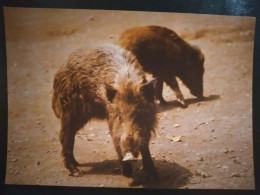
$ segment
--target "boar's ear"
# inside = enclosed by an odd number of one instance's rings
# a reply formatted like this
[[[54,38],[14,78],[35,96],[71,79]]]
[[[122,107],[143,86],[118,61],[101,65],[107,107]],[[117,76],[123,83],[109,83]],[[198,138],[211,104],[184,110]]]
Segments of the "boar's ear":
[[[106,93],[107,97],[110,102],[112,102],[117,92],[117,90],[112,86],[106,83],[105,82]]]
[[[154,100],[154,94],[156,93],[154,93],[157,81],[157,79],[153,79],[153,80],[145,84],[141,87],[140,91],[149,102],[155,101]]]

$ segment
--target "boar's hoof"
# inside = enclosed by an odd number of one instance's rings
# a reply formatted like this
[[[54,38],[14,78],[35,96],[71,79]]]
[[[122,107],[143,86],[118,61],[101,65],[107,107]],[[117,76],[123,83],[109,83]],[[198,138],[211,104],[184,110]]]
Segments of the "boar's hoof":
[[[155,183],[160,181],[159,177],[156,173],[155,175],[149,176],[147,176],[147,179],[149,183],[154,183],[155,181]]]
[[[121,164],[121,171],[123,175],[127,177],[131,177],[132,175],[132,166],[131,162],[127,161],[123,161]]]
[[[78,169],[74,167],[73,169],[70,169],[70,173],[69,176],[78,177],[80,177],[84,174],[78,170]]]
[[[132,153],[128,152],[128,154],[127,152],[123,160],[124,162],[127,161],[135,161],[138,159],[134,157]]]
[[[182,102],[181,104],[181,108],[187,108],[189,106],[185,103],[183,104]]]
[[[74,177],[81,177],[83,175],[82,172],[76,172],[71,175]]]
[[[178,95],[177,96],[177,100],[181,103],[183,107],[187,107],[186,103],[185,102],[184,98],[182,94]]]
[[[185,107],[187,107],[187,106],[184,100],[180,100],[182,101],[179,100],[182,105]]]

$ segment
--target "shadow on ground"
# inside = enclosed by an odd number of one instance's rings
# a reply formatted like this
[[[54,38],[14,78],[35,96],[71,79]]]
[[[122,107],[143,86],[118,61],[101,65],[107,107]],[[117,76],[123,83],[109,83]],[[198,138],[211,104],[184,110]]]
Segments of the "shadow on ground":
[[[190,178],[193,174],[189,170],[182,166],[176,163],[159,160],[153,160],[156,167],[160,180],[159,182],[151,182],[146,176],[142,168],[142,164],[141,160],[137,160],[139,161],[133,163],[133,177],[132,175],[133,181],[128,186],[141,186],[149,188],[179,188],[188,184]],[[121,172],[119,168],[119,164],[117,160],[104,160],[106,161],[81,164],[80,167],[84,169],[84,168],[88,167],[89,169],[87,171],[83,171],[83,176],[89,174],[93,174],[93,175],[97,174],[116,175],[121,175]]]
[[[161,104],[157,105],[158,114],[159,113],[176,108],[178,107],[185,108],[181,103],[176,100],[174,100],[172,101],[166,103],[168,104],[164,105],[159,105]],[[201,102],[204,102],[213,101],[221,98],[220,97],[219,95],[211,95],[207,97],[206,98],[205,96],[203,100],[196,98],[194,98],[186,99],[185,102],[188,108],[189,105]]]

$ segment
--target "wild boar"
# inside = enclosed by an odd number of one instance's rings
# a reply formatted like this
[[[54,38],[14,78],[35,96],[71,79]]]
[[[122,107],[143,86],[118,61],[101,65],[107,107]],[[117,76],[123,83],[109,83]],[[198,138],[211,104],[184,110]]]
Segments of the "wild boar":
[[[156,112],[156,108],[154,100],[154,87],[156,80],[147,82],[142,68],[132,54],[118,46],[110,44],[103,44],[105,45],[93,47],[88,49],[80,49],[72,53],[65,64],[56,74],[54,79],[53,90],[52,107],[56,116],[61,120],[60,140],[62,147],[62,155],[65,166],[73,176],[82,175],[77,167],[79,164],[75,159],[73,154],[75,134],[81,128],[92,119],[102,119],[107,120],[111,136],[118,156],[121,169],[123,175],[130,177],[132,173],[132,166],[131,162],[141,153],[144,170],[149,178],[157,181],[158,175],[150,154],[149,147],[149,142],[152,135],[155,131],[157,123]]]
[[[145,26],[141,27],[137,27],[131,28],[122,33],[119,39],[119,45],[132,53],[138,60],[145,72],[151,73],[154,77],[158,79],[155,93],[156,97],[162,105],[167,103],[162,96],[163,82],[169,85],[175,93],[177,100],[185,106],[186,106],[183,95],[180,90],[176,77],[178,77],[189,89],[193,95],[199,98],[203,98],[203,85],[204,63],[204,55],[197,46],[193,46],[182,39],[173,31],[167,28],[159,26]]]

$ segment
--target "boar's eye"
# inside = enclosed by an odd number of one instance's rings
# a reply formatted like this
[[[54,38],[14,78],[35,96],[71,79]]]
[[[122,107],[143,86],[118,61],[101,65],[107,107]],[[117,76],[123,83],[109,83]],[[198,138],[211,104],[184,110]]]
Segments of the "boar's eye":
[[[118,115],[118,118],[120,122],[122,122],[122,118],[121,115]]]
[[[115,97],[115,96],[117,92],[117,91],[114,87],[110,85],[105,83],[106,93],[107,97],[110,102],[112,102]]]

